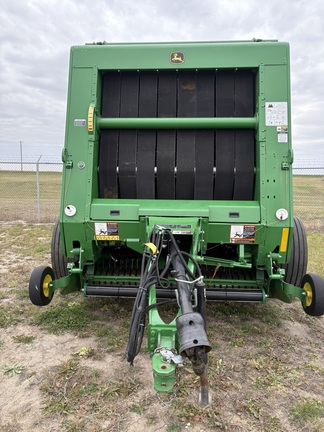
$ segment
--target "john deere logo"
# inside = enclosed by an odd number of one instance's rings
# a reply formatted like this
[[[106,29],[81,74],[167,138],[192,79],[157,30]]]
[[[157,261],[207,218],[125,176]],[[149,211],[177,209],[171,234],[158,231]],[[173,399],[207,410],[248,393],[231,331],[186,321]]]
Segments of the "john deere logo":
[[[172,52],[170,56],[170,62],[173,64],[180,64],[184,63],[185,59],[184,53],[182,52]]]

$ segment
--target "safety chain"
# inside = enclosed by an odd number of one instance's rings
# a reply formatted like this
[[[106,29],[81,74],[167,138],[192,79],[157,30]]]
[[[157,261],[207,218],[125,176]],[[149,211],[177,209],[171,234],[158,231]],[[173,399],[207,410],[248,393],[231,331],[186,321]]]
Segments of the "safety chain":
[[[168,407],[176,400],[180,382],[180,375],[181,377],[180,369],[182,369],[181,366],[179,367],[177,367],[175,373],[175,379],[173,389],[173,391],[170,397],[167,401],[162,400],[160,392],[156,392],[156,396],[161,406]]]

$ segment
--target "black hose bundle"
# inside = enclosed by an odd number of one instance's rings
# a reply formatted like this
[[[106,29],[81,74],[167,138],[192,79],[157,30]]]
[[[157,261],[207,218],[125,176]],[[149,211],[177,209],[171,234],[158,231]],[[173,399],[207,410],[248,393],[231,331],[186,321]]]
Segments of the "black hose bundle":
[[[181,261],[189,278],[193,280],[197,277],[190,270],[184,257],[187,256],[194,264],[198,277],[201,277],[201,271],[198,264],[191,255],[185,252],[181,252],[175,239],[171,231],[162,227],[155,227],[150,235],[143,254],[141,269],[141,277],[138,292],[134,303],[131,320],[128,343],[126,349],[126,355],[127,361],[133,364],[134,359],[138,354],[140,350],[144,334],[146,319],[146,313],[152,308],[158,306],[156,304],[147,306],[147,292],[150,286],[155,284],[160,287],[169,288],[169,283],[166,278],[173,256],[177,255]],[[172,243],[174,252],[172,256],[168,255],[164,269],[159,273],[159,262],[160,252],[167,242]],[[163,305],[177,302],[174,300],[168,300],[157,304]]]
[[[145,321],[146,315],[145,311],[147,303],[147,291],[150,286],[159,281],[158,260],[158,252],[162,245],[163,238],[162,237],[162,232],[157,232],[153,230],[148,241],[147,245],[152,244],[156,247],[156,251],[152,250],[147,246],[144,251],[141,268],[141,276],[139,288],[134,304],[131,318],[131,322],[129,334],[129,339],[126,350],[126,360],[132,364],[135,357],[139,353],[143,338],[145,326]]]

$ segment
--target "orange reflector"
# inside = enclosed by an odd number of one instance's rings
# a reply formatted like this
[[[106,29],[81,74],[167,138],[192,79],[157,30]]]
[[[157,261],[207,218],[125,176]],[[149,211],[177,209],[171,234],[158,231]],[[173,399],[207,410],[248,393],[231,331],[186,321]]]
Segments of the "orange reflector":
[[[289,228],[283,228],[282,233],[281,241],[280,246],[280,252],[286,252],[287,250],[288,239],[289,233]]]
[[[94,110],[94,106],[89,106],[88,113],[88,131],[91,132],[93,131],[93,120]]]

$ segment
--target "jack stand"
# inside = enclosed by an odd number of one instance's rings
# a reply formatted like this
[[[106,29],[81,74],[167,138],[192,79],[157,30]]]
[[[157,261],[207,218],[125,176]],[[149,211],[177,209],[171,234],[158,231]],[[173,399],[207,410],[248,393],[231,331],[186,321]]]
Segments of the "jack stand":
[[[211,397],[209,391],[208,382],[208,378],[206,370],[203,375],[200,376],[200,387],[199,402],[202,407],[205,408],[209,407],[211,404]]]

